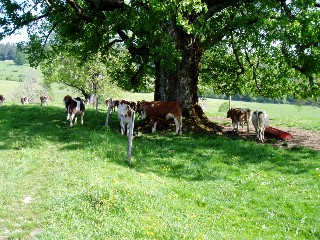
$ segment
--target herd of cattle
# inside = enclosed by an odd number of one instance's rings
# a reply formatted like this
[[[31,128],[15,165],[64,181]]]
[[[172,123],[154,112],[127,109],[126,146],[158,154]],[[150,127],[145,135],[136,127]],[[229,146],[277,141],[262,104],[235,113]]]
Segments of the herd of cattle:
[[[239,131],[239,124],[242,128],[242,132],[244,128],[244,123],[247,127],[247,131],[249,132],[250,128],[250,123],[251,121],[253,126],[254,126],[257,137],[259,141],[264,142],[264,138],[265,128],[269,126],[269,119],[268,115],[265,111],[261,110],[257,110],[252,113],[252,111],[248,108],[232,108],[228,110],[227,114],[227,118],[231,118],[234,132],[235,131]]]
[[[137,103],[131,101],[121,100],[115,100],[109,99],[105,102],[110,114],[115,113],[117,107],[118,117],[120,124],[120,130],[122,135],[128,134],[128,130],[133,112],[137,112],[141,119],[148,118],[152,129],[152,133],[156,132],[156,127],[159,119],[173,118],[176,126],[176,134],[182,134],[182,106],[179,102],[145,101],[143,100]],[[230,108],[227,113],[227,118],[231,118],[234,131],[239,131],[239,126],[241,126],[243,132],[245,124],[249,133],[250,129],[250,121],[254,127],[258,140],[264,143],[264,136],[265,128],[269,126],[269,119],[267,113],[262,110],[257,110],[253,112],[247,108]],[[77,115],[81,115],[81,125],[83,122],[86,101],[79,97],[73,98],[69,95],[66,95],[63,100],[67,114],[67,118],[70,122],[70,127],[74,126],[77,122]],[[51,99],[48,95],[41,95],[40,98],[41,105],[47,106]],[[25,96],[20,98],[23,106],[29,103],[29,98]],[[2,105],[5,99],[4,95],[0,95],[0,105]]]

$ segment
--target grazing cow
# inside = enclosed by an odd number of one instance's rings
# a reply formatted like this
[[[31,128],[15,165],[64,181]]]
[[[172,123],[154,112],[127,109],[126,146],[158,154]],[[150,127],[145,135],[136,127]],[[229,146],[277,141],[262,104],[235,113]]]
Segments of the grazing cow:
[[[2,105],[5,99],[6,98],[2,95],[0,95],[0,107]]]
[[[134,101],[120,100],[118,106],[119,108],[120,104],[126,104],[130,106],[133,110],[136,110],[136,105],[137,105]]]
[[[90,94],[87,98],[86,96],[85,102],[87,105],[91,103],[92,103],[93,107],[95,107],[97,101],[95,100],[97,100],[95,94]]]
[[[49,98],[51,97],[47,95],[42,95],[40,96],[41,106],[43,106],[41,105],[47,106],[48,102],[52,99]]]
[[[178,102],[169,102],[155,101],[149,102],[145,101],[141,101],[137,107],[137,111],[142,117],[143,118],[148,117],[150,121],[152,128],[152,132],[153,134],[156,130],[157,120],[159,118],[163,118],[172,117],[174,120],[176,127],[176,134],[181,134],[182,132],[182,105]]]
[[[264,142],[264,136],[265,128],[269,126],[269,120],[268,116],[266,112],[262,110],[257,110],[253,112],[252,117],[252,123],[255,129],[257,135],[257,139],[261,141],[262,142]]]
[[[247,131],[248,133],[250,129],[251,111],[249,108],[232,108],[228,110],[227,114],[227,118],[231,118],[234,132],[239,130],[239,123],[242,127],[242,132],[244,129],[244,125],[245,123],[247,127]]]
[[[109,99],[107,99],[106,102],[107,111],[109,108],[109,104],[110,106],[110,114],[114,113],[115,111],[115,107],[114,103],[115,105],[115,100]]]
[[[21,101],[22,105],[27,105],[29,102],[29,98],[26,96],[22,97],[21,96]]]
[[[121,134],[123,135],[126,133],[128,136],[129,132],[128,130],[132,115],[134,111],[134,109],[130,107],[130,105],[124,102],[123,102],[119,104],[118,109],[118,117],[120,121],[120,126]]]
[[[118,108],[120,101],[121,100],[116,100],[118,99],[114,100],[113,101],[113,112],[115,112],[115,108],[117,107]]]
[[[77,114],[80,114],[81,116],[81,123],[83,126],[83,118],[85,109],[85,105],[83,100],[79,97],[72,99],[68,99],[65,104],[66,104],[67,114],[68,112],[67,119],[68,120],[70,120],[70,127],[77,124]]]

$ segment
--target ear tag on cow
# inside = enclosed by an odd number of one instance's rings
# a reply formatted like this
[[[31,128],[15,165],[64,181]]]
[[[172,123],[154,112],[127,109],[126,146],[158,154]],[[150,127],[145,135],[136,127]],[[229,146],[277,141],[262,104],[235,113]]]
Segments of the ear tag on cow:
[[[154,104],[152,104],[151,107],[154,107]]]

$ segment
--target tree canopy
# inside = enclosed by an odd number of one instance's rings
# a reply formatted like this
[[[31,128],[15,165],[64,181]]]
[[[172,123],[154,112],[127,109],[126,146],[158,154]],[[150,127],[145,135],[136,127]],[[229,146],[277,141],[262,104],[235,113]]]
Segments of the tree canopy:
[[[24,26],[28,26],[28,30],[30,42],[26,44],[29,50],[29,62],[34,65],[63,52],[67,52],[84,62],[95,54],[107,55],[113,48],[121,46],[128,50],[122,62],[131,62],[126,66],[119,63],[119,68],[130,68],[131,78],[126,74],[114,80],[122,86],[138,89],[150,82],[151,87],[154,83],[155,99],[181,101],[185,109],[189,109],[197,103],[197,93],[199,84],[208,86],[219,92],[227,94],[248,93],[275,98],[288,95],[304,98],[311,97],[318,98],[320,94],[319,68],[320,60],[319,43],[320,39],[319,2],[312,0],[244,0],[240,1],[230,0],[74,0],[47,0],[43,1],[33,0],[18,2],[11,0],[1,0],[2,15],[0,21],[3,36],[11,34]]]

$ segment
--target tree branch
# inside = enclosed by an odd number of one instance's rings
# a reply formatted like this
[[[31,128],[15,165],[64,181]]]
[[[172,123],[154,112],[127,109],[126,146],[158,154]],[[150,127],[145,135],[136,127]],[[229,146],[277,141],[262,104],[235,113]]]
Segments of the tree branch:
[[[87,22],[90,22],[94,19],[86,13],[85,12],[85,11],[78,6],[73,0],[66,0],[66,1],[75,11],[78,16],[83,20]]]

